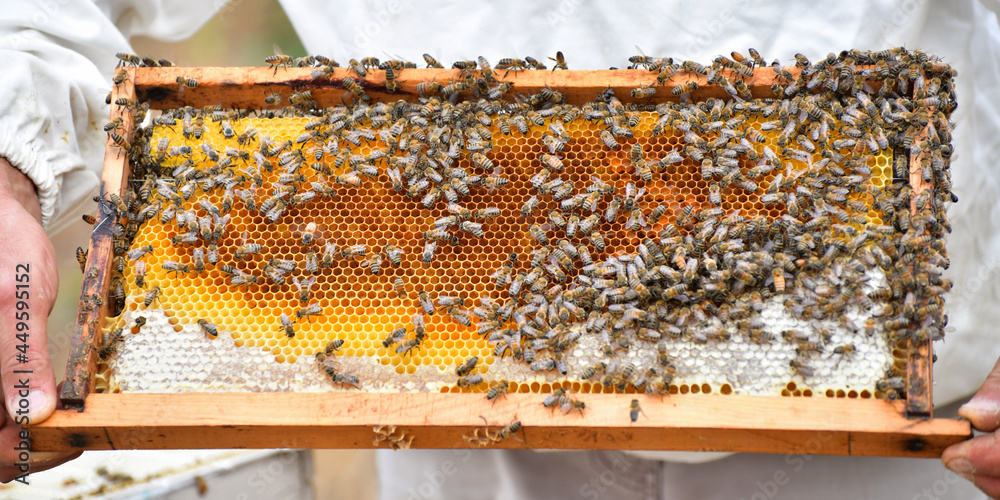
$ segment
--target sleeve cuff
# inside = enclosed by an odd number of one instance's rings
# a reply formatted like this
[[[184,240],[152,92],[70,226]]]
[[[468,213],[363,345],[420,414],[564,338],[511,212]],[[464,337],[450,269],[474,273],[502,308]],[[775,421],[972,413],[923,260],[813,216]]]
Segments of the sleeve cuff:
[[[0,127],[0,156],[4,157],[14,166],[30,178],[35,185],[40,204],[43,227],[48,228],[49,224],[54,220],[59,202],[61,179],[54,174],[55,171],[65,172],[77,168],[82,168],[82,160],[72,158],[67,153],[46,148],[41,141],[31,138],[19,138],[15,131]]]

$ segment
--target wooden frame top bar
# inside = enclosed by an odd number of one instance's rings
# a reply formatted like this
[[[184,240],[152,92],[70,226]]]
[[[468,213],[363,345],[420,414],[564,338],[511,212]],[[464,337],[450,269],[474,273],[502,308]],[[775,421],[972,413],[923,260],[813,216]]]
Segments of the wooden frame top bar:
[[[164,68],[136,68],[135,83],[139,100],[148,101],[153,109],[166,109],[187,106],[200,107],[220,104],[226,107],[245,109],[261,109],[264,96],[272,92],[284,94],[283,106],[291,93],[310,90],[319,106],[329,106],[351,101],[352,96],[343,84],[344,78],[351,78],[364,88],[373,101],[394,102],[400,99],[415,102],[419,96],[417,85],[427,82],[436,82],[445,85],[462,80],[463,71],[456,69],[404,69],[399,73],[394,94],[387,92],[384,70],[369,70],[363,78],[347,68],[334,68],[330,75],[319,78],[311,77],[314,68],[268,68],[256,67],[222,68],[209,67],[201,68],[168,67]],[[657,85],[657,73],[641,69],[631,70],[553,71],[530,70],[512,71],[504,77],[505,71],[494,70],[498,82],[513,83],[513,91],[526,96],[547,87],[563,92],[568,103],[580,105],[591,101],[609,87],[623,103],[651,104],[680,101],[680,97],[672,94],[673,87],[693,81],[700,87],[689,94],[692,100],[699,101],[714,97],[728,100],[732,98],[721,86],[708,84],[706,75],[681,71],[663,85]],[[754,98],[775,97],[770,86],[776,82],[776,73],[769,67],[755,69],[753,77],[744,80]],[[658,91],[651,99],[634,99],[630,90],[641,86],[653,86]],[[193,78],[199,82],[198,87],[181,89],[176,82],[178,77]],[[802,70],[791,66],[788,70],[796,79]],[[732,72],[724,71],[726,76],[732,78]]]

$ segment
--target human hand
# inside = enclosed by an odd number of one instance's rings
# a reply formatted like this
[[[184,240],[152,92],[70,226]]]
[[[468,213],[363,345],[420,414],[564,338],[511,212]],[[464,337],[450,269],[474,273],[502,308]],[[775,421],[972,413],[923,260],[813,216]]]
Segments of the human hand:
[[[3,396],[0,402],[7,410],[0,413],[0,481],[8,482],[26,473],[14,464],[23,462],[20,449],[22,424],[42,422],[52,414],[58,400],[53,372],[49,358],[46,337],[47,318],[54,304],[58,287],[58,276],[54,248],[42,227],[39,201],[32,181],[3,158],[0,158],[0,386]],[[27,462],[31,473],[47,469],[79,456],[79,452],[36,452],[30,452]],[[27,351],[23,346],[16,326],[27,311]],[[20,381],[27,381],[27,397],[18,393]],[[26,301],[17,285],[28,284]],[[18,309],[18,302],[27,303],[27,309]]]
[[[942,461],[946,467],[970,481],[977,487],[992,498],[1000,500],[1000,433],[997,432],[1000,427],[1000,359],[977,392],[970,401],[960,407],[958,411],[959,416],[968,419],[976,430],[992,433],[973,438],[951,446],[943,452]]]

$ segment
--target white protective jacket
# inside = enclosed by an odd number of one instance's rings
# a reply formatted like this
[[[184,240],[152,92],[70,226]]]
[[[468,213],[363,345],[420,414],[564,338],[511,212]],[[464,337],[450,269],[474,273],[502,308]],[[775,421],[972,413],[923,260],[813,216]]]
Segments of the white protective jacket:
[[[432,4],[386,0],[335,3],[306,0],[280,0],[308,51],[343,61],[365,55],[402,57],[418,62],[425,51],[442,60],[536,56],[539,60],[563,50],[571,69],[595,69],[626,65],[639,46],[647,55],[670,56],[705,62],[733,50],[758,49],[767,59],[780,58],[786,65],[798,51],[815,60],[848,48],[879,49],[902,45],[938,55],[958,70],[954,139],[958,158],[953,164],[953,184],[960,201],[949,210],[954,229],[948,241],[952,265],[947,275],[956,283],[947,305],[953,331],[936,348],[940,360],[935,364],[934,401],[941,405],[969,396],[977,389],[1000,354],[1000,202],[1000,169],[995,163],[1000,155],[1000,34],[996,2],[965,0],[942,2],[910,0],[823,4],[782,2],[766,3],[757,0],[648,3],[586,2],[582,0],[479,2],[448,0]],[[118,51],[130,51],[128,38],[139,34],[172,41],[191,35],[224,5],[223,0],[47,0],[33,1],[5,0],[0,18],[0,59],[5,62],[0,87],[0,154],[27,174],[38,187],[45,224],[53,233],[85,211],[82,205],[96,190],[106,137],[101,128],[109,116],[104,100],[110,88]],[[224,8],[241,8],[241,1],[235,0]]]

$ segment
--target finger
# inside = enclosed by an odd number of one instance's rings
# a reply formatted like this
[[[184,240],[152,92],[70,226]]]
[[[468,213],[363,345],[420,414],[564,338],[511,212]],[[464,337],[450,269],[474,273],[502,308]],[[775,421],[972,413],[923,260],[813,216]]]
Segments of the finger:
[[[31,458],[28,469],[29,473],[34,473],[44,471],[60,465],[68,461],[78,458],[84,452],[80,451],[70,451],[66,452],[32,452]],[[5,483],[10,482],[24,474],[21,468],[14,466],[8,467],[0,467],[0,482]],[[47,457],[45,458],[36,458],[36,455]]]
[[[959,408],[958,412],[959,416],[969,419],[975,429],[987,432],[991,432],[1000,428],[1000,359],[989,374],[979,390],[971,400]]]
[[[52,284],[54,268],[44,250],[51,250],[51,245],[42,245],[33,258],[20,264],[8,260],[0,271],[0,382],[3,393],[3,401],[11,418],[19,425],[41,422],[49,416],[55,408],[56,398],[54,374],[50,363],[46,336],[47,316],[54,303],[55,293]]]
[[[23,474],[47,469],[79,456],[80,452],[75,450],[50,452],[30,451],[29,435],[20,427],[7,420],[0,429],[0,464],[5,464],[0,469],[0,481],[7,482]]]
[[[948,447],[942,455],[942,463],[950,470],[970,480],[974,476],[985,476],[1000,477],[1000,442],[997,433],[985,434]]]

